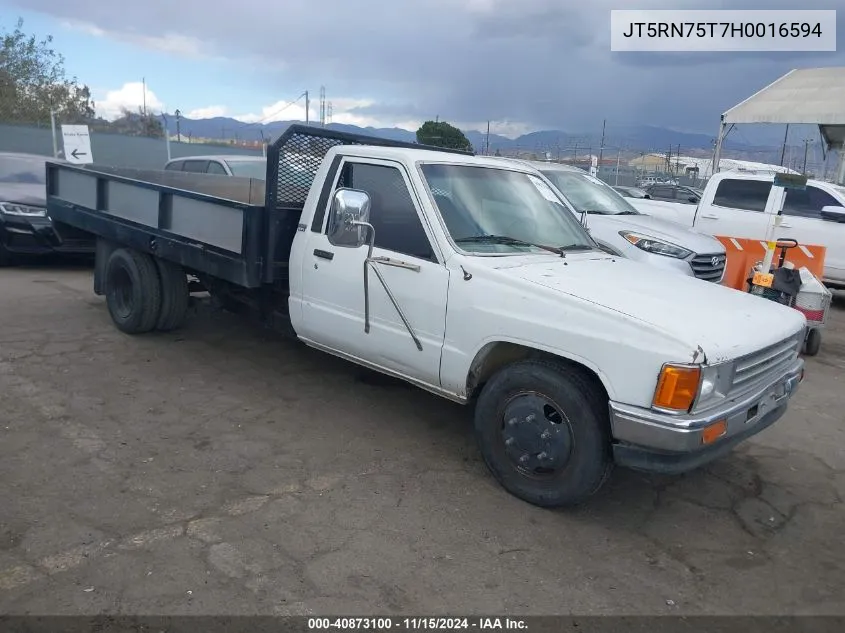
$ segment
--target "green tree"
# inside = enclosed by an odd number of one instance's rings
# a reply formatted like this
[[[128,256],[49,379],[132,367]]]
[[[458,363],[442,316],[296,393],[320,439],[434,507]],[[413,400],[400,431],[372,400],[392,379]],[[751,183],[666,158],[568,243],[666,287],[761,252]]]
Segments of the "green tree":
[[[68,78],[64,66],[64,58],[51,47],[52,35],[40,40],[33,35],[27,35],[23,30],[23,20],[19,19],[14,30],[10,32],[0,31],[0,122],[43,124],[49,123],[51,110],[55,112],[61,122],[85,122],[95,117],[94,103],[88,87],[79,83],[76,77]]]
[[[121,109],[121,116],[113,121],[104,123],[103,125],[95,125],[94,129],[100,128],[104,131],[132,136],[142,136],[156,138],[164,138],[164,127],[161,120],[155,115],[151,113],[145,114],[140,107],[136,114],[125,107]]]
[[[436,121],[427,121],[416,131],[416,136],[418,143],[428,145],[461,150],[471,150],[472,146],[470,142],[461,130],[453,126],[446,122]]]

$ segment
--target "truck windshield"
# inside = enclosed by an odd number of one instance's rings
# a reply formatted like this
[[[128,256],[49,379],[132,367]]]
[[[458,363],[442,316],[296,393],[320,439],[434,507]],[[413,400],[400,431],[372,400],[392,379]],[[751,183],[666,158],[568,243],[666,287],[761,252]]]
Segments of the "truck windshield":
[[[235,160],[227,160],[227,163],[234,176],[239,177],[251,178],[264,180],[266,177],[266,160],[245,160],[241,161]]]
[[[564,170],[542,170],[543,174],[554,184],[579,213],[606,215],[639,215],[638,211],[610,186],[585,173],[563,171]]]
[[[591,250],[599,248],[574,216],[563,204],[558,195],[540,178],[529,174],[498,168],[428,163],[421,165],[420,169],[432,193],[438,209],[453,240],[466,252],[511,254],[530,252],[544,253],[550,250]]]

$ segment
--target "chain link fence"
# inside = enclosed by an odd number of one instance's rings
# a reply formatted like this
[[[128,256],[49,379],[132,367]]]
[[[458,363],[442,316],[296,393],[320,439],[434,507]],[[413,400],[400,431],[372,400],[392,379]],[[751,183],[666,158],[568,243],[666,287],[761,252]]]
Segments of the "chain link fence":
[[[193,156],[220,155],[265,155],[267,141],[256,127],[247,134],[221,128],[217,136],[233,138],[201,139],[177,132],[177,123],[173,116],[126,114],[120,120],[108,122],[101,120],[88,122],[93,162],[97,164],[144,169],[162,169],[168,160]],[[594,167],[596,176],[613,186],[637,186],[646,177],[694,187],[705,186],[704,165],[708,159],[702,156],[695,157],[699,172],[690,171],[691,163],[682,156],[680,162],[674,156],[671,167],[660,153],[606,145],[600,163],[595,149],[576,146],[572,148],[555,147],[552,153],[541,148],[505,150],[499,154],[536,160],[552,160],[573,165],[589,171]],[[0,101],[0,152],[21,152],[65,158],[62,126],[80,124],[80,120],[63,120],[61,115],[45,113],[35,122],[20,122],[20,112],[4,112]]]
[[[181,157],[231,154],[260,156],[264,154],[263,144],[258,142],[239,142],[235,140],[215,140],[193,139],[185,135],[178,135],[168,127],[173,124],[160,116],[148,115],[146,119],[140,115],[116,122],[97,121],[87,123],[90,137],[92,160],[96,164],[143,169],[162,169],[168,160]],[[20,152],[65,158],[62,131],[62,126],[81,124],[79,120],[63,120],[59,114],[45,115],[42,120],[31,122],[18,122],[11,112],[3,112],[0,107],[0,152]]]

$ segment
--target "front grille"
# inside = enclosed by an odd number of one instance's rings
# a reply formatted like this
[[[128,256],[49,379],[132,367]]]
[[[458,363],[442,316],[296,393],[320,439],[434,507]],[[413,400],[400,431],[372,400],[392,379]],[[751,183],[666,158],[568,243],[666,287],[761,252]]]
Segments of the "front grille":
[[[695,277],[703,280],[719,283],[722,279],[726,264],[726,254],[723,253],[719,254],[713,253],[711,254],[697,254],[689,262]]]
[[[731,394],[737,394],[745,391],[784,371],[798,356],[798,350],[801,334],[799,333],[763,349],[745,356],[737,360],[731,390]]]

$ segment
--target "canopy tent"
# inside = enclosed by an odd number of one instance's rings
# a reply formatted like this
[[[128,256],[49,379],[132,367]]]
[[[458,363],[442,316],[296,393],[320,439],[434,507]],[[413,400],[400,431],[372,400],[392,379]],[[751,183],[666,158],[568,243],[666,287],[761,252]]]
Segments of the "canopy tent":
[[[839,148],[840,162],[837,181],[841,183],[845,177],[845,106],[845,67],[828,67],[793,70],[722,114],[713,162],[713,173],[718,171],[723,141],[730,126],[737,124],[806,124],[817,125],[828,149]]]

